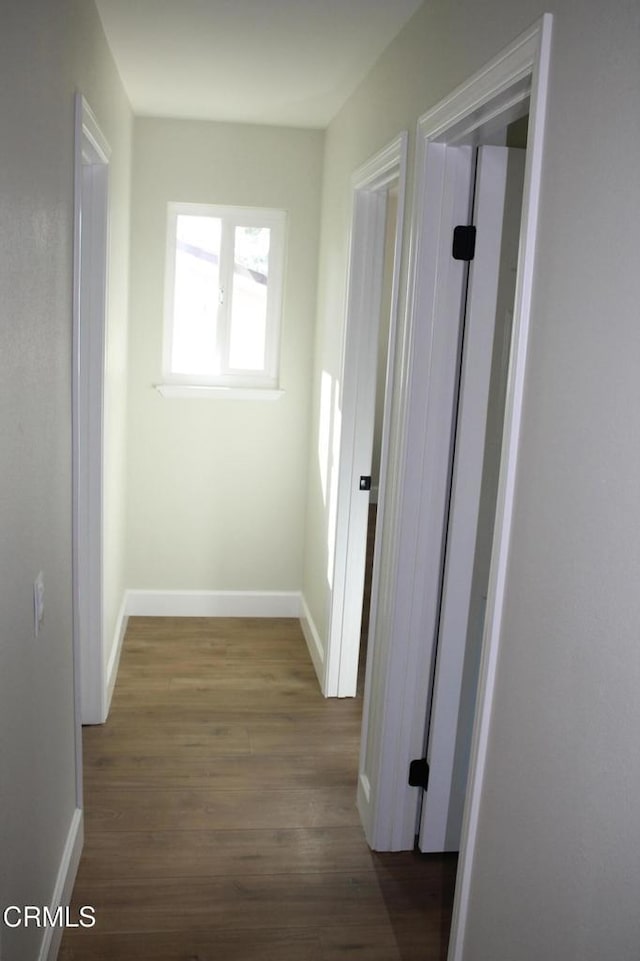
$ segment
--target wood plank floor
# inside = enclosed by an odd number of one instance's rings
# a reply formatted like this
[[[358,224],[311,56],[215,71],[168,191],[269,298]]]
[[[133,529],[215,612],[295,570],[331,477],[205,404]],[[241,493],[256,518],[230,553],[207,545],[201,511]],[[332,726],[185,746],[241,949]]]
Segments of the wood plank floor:
[[[96,908],[96,927],[66,930],[60,953],[61,961],[413,961],[445,959],[456,865],[454,857],[427,857],[412,853],[374,855],[366,845],[354,803],[361,718],[361,699],[323,700],[296,620],[132,618],[127,632],[110,719],[104,727],[84,728],[85,844],[71,910],[90,904]]]

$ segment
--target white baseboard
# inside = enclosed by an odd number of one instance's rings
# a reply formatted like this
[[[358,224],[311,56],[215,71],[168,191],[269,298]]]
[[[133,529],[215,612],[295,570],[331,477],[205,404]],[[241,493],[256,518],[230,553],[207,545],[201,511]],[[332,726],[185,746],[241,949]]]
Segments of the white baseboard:
[[[83,814],[82,809],[76,808],[73,815],[59,868],[50,906],[52,916],[60,906],[65,907],[70,904],[84,839],[83,820]],[[64,928],[56,926],[48,926],[44,930],[38,961],[56,961]]]
[[[121,652],[128,621],[127,607],[128,603],[128,592],[125,592],[117,618],[115,632],[110,655],[108,661],[106,679],[106,709],[105,720],[108,715],[110,708],[116,681]]]
[[[127,594],[126,613],[130,616],[218,617],[289,617],[296,618],[300,616],[300,592],[186,591],[129,590]]]
[[[300,622],[303,633],[312,662],[317,675],[322,693],[325,694],[325,674],[324,649],[317,629],[303,594],[300,598]]]

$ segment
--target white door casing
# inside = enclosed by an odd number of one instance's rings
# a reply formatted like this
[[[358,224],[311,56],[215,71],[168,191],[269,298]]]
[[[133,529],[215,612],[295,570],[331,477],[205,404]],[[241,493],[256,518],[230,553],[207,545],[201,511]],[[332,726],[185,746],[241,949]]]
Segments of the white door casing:
[[[105,358],[108,227],[108,169],[110,149],[87,102],[77,93],[76,104],[75,210],[73,358],[73,578],[74,647],[77,707],[82,724],[103,723],[107,712],[106,681],[103,644],[103,415],[103,394]]]
[[[323,692],[326,696],[353,697],[356,693],[364,582],[369,495],[358,488],[360,475],[370,476],[375,416],[376,366],[384,261],[384,249],[388,190],[393,184],[398,186],[398,203],[383,428],[378,505],[379,517],[384,509],[384,480],[389,428],[389,406],[391,401],[404,197],[407,134],[403,133],[356,171],[352,179],[353,202],[345,338],[343,352],[340,438],[332,588]],[[375,580],[372,586],[372,599],[376,590]]]
[[[545,15],[512,46],[513,61],[507,52],[496,60],[492,69],[494,89],[510,80],[506,94],[518,87],[518,76],[527,71],[529,79],[529,117],[512,333],[494,531],[475,716],[474,721],[451,932],[448,955],[449,961],[462,961],[480,805],[483,785],[501,631],[518,460],[518,451],[523,405],[529,329],[530,325],[538,214],[542,175],[543,152],[553,19],[550,13]]]

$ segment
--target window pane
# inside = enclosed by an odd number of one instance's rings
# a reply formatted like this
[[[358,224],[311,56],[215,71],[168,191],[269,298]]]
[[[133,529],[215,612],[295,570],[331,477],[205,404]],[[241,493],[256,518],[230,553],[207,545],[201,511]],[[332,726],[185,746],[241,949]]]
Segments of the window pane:
[[[221,219],[202,216],[178,215],[177,220],[174,301],[174,321],[171,364],[171,372],[196,375],[216,372],[220,368],[216,352],[216,332],[219,301],[219,275]]]
[[[265,369],[268,264],[270,240],[270,228],[236,227],[235,232],[233,285],[229,348],[229,366],[234,369],[258,371]]]

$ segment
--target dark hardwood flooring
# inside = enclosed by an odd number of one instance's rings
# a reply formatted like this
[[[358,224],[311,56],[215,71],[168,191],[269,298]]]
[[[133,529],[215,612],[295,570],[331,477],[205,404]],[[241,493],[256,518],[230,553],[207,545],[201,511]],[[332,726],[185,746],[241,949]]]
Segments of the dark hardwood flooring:
[[[427,961],[446,958],[456,859],[407,853],[375,855],[366,846],[355,805],[361,699],[323,700],[296,620],[132,618],[127,633],[110,718],[105,726],[84,728],[85,845],[71,907],[95,906],[97,922],[93,929],[67,929],[60,952],[61,961],[395,961]]]

